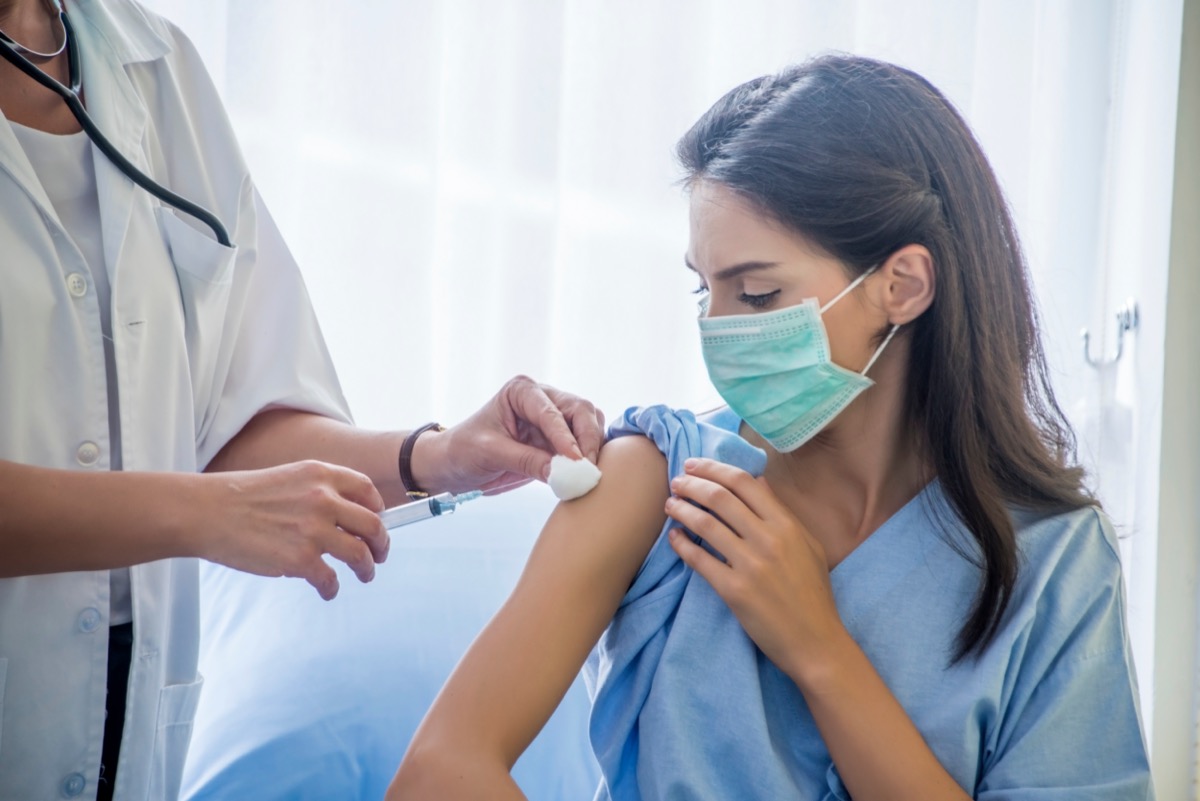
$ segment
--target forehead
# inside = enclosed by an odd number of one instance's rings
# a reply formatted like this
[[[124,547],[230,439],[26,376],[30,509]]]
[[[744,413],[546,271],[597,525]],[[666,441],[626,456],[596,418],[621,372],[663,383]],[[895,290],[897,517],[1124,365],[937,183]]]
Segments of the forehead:
[[[722,184],[702,179],[691,185],[689,194],[690,215],[693,226],[717,227],[726,228],[741,226],[754,226],[766,224],[765,216],[750,200]]]
[[[726,263],[746,260],[779,261],[797,257],[825,256],[822,250],[802,235],[784,225],[745,197],[722,184],[701,179],[691,187],[689,199],[690,236],[688,260],[700,270],[718,269]]]

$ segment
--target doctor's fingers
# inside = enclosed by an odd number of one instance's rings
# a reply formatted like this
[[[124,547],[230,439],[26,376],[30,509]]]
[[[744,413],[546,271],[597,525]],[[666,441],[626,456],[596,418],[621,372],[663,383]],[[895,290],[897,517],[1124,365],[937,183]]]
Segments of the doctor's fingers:
[[[329,601],[337,596],[340,586],[336,572],[319,557],[314,557],[304,570],[293,574],[297,577],[305,579],[309,584],[315,588],[323,600]]]
[[[344,501],[346,509],[340,509],[336,525],[331,525],[329,519],[323,515],[317,515],[304,522],[302,537],[293,541],[282,558],[286,564],[281,571],[284,575],[303,578],[316,588],[323,599],[330,600],[337,595],[339,587],[337,574],[323,558],[325,554],[345,563],[352,569],[359,580],[365,583],[374,579],[376,556],[361,533],[376,526],[382,530],[382,520],[370,511]],[[356,518],[353,523],[347,522],[350,517]],[[355,526],[366,527],[355,530]]]
[[[553,448],[554,452],[576,459],[583,457],[585,452],[580,447],[563,412],[542,386],[526,376],[517,376],[506,383],[500,395],[511,414],[540,431]]]
[[[377,512],[341,497],[335,511],[336,530],[325,529],[323,543],[327,545],[327,552],[352,566],[361,580],[370,581],[374,574],[374,564],[385,562],[390,546],[390,536]],[[357,543],[352,553],[347,542]],[[337,544],[338,550],[328,547],[330,543]]]
[[[542,384],[543,391],[561,412],[568,423],[576,441],[584,456],[594,463],[597,462],[599,450],[605,439],[605,418],[603,412],[590,402],[577,396]]]
[[[300,508],[306,509],[321,536],[330,530],[328,522],[331,518],[335,525],[350,534],[361,539],[368,549],[375,562],[384,562],[390,546],[390,539],[379,516],[384,508],[382,497],[371,480],[359,472],[342,466],[313,461],[299,463],[298,468],[304,471],[307,486],[304,505]]]
[[[340,465],[316,463],[328,471],[327,475],[329,480],[339,495],[378,514],[386,508],[382,496],[373,482],[365,475],[355,470]]]
[[[370,582],[375,577],[375,560],[371,551],[362,539],[350,533],[340,529],[336,529],[329,532],[322,542],[323,550],[332,557],[347,564],[354,572],[358,579],[364,583]]]

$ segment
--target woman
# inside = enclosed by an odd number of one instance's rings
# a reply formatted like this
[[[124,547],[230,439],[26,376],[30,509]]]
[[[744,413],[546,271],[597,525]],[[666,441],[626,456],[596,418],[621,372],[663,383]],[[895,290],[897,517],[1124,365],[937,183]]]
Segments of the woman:
[[[551,452],[587,456],[599,448],[603,426],[591,404],[520,377],[470,419],[448,430],[368,432],[354,428],[296,265],[257,193],[214,89],[195,50],[177,29],[128,0],[93,0],[69,5],[66,19],[46,0],[0,0],[0,338],[0,797],[3,801],[53,797],[175,799],[198,696],[198,556],[256,574],[304,577],[327,599],[337,594],[337,575],[323,555],[345,562],[366,582],[387,553],[388,539],[377,512],[406,499],[406,491],[496,488],[546,474]],[[211,210],[228,229],[233,246],[219,244],[205,226],[157,202],[95,149],[64,102],[20,66],[68,84],[74,45],[87,109],[118,151],[168,188]]]
[[[660,407],[629,410],[599,457],[604,477],[591,495],[559,506],[550,518],[510,599],[469,650],[421,725],[393,781],[391,799],[520,798],[506,772],[551,711],[594,645],[587,672],[594,704],[590,733],[603,775],[599,799],[1144,799],[1152,795],[1124,614],[1120,567],[1111,527],[1068,460],[1073,442],[1049,386],[1021,249],[996,179],[964,121],[936,89],[910,71],[863,58],[831,56],[738,86],[709,109],[678,145],[690,192],[691,233],[687,259],[704,295],[699,323],[706,365],[728,407],[702,419]]]

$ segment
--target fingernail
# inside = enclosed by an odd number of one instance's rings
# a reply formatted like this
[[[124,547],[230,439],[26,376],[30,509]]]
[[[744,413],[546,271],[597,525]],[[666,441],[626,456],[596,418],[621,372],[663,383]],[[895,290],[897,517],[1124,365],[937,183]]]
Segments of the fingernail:
[[[687,458],[684,463],[685,469],[692,469],[699,465],[699,461],[695,458]]]

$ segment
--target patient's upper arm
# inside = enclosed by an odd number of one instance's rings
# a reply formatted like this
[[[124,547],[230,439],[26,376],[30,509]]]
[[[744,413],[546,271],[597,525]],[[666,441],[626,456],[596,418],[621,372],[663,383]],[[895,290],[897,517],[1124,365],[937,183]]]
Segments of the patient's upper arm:
[[[613,439],[602,448],[599,463],[604,476],[594,490],[581,498],[559,504],[546,523],[512,595],[472,645],[438,697],[413,741],[416,748],[453,746],[466,759],[487,760],[494,756],[510,768],[552,713],[611,618],[666,520],[664,506],[669,490],[665,459],[648,439],[637,435]]]
[[[592,631],[580,664],[609,621],[666,521],[664,506],[669,493],[666,459],[649,439],[641,436],[626,436],[610,441],[602,448],[599,463],[603,476],[595,489],[579,499],[558,504],[543,529],[509,604],[518,605],[528,595],[531,601],[556,597],[580,605],[576,613],[586,615]]]

